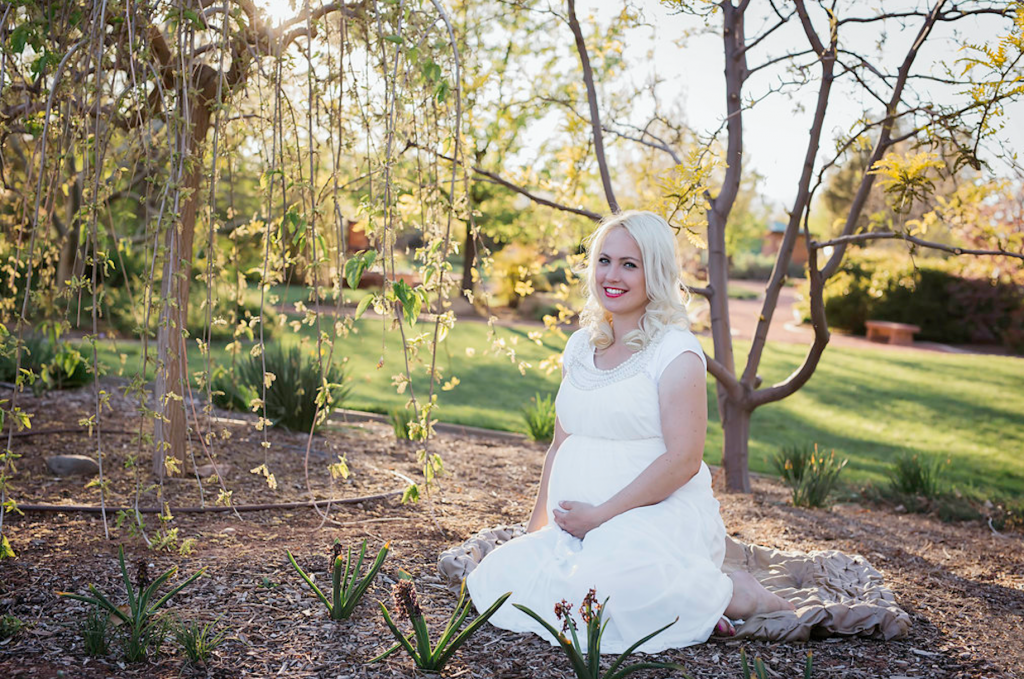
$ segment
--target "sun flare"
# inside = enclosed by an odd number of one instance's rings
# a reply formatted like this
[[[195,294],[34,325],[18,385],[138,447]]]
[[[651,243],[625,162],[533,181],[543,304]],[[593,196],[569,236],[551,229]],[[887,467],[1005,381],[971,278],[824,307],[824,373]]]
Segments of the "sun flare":
[[[256,0],[256,6],[265,13],[270,24],[274,25],[278,25],[289,19],[295,17],[298,13],[302,0]]]

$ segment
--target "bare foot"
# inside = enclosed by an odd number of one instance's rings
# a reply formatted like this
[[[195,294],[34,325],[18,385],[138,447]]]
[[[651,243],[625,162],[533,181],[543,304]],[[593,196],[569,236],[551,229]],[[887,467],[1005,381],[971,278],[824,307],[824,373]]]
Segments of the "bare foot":
[[[780,611],[796,610],[792,603],[768,591],[751,575],[744,571],[737,571],[728,576],[733,580],[734,586],[733,596],[724,614],[731,619],[746,619],[755,615],[764,614]]]

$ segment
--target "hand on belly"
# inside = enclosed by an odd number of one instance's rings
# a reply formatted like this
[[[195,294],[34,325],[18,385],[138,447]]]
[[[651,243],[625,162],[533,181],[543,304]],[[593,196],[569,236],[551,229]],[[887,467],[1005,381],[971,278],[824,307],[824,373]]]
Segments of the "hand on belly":
[[[560,501],[557,508],[552,510],[555,523],[561,528],[575,537],[581,539],[591,530],[601,525],[605,520],[599,508],[587,503],[572,501]]]

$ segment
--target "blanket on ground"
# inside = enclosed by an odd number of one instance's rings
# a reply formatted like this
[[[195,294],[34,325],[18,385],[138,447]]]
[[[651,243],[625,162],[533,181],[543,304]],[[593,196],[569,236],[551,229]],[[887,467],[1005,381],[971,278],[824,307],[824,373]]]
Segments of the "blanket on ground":
[[[795,612],[779,612],[753,617],[737,625],[736,638],[754,638],[773,641],[800,641],[837,635],[856,635],[886,640],[906,636],[910,626],[910,617],[896,604],[894,595],[884,584],[882,576],[863,557],[830,550],[812,552],[807,554],[781,551],[756,545],[749,545],[727,538],[727,548],[722,570],[727,573],[742,569],[748,571],[769,590],[791,601],[796,607]],[[457,591],[463,580],[491,550],[524,532],[522,525],[497,527],[483,530],[459,545],[443,552],[438,559],[439,573]]]

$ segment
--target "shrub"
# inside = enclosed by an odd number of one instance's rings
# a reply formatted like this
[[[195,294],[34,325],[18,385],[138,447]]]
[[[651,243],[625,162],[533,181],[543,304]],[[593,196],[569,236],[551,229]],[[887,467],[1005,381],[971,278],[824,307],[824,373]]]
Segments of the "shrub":
[[[33,372],[39,379],[38,386],[53,389],[76,388],[88,383],[92,378],[89,365],[84,356],[68,342],[58,340],[55,344],[43,336],[31,335],[24,339],[21,354],[21,369]],[[0,381],[16,382],[16,367],[15,338],[7,335],[0,342]]]
[[[513,309],[518,308],[520,301],[537,291],[547,291],[551,288],[541,270],[544,259],[537,247],[529,244],[511,243],[493,255],[493,271],[496,293],[505,300],[508,306]]]
[[[776,254],[765,254],[749,252],[737,252],[729,258],[729,275],[731,279],[766,281],[770,279],[776,260]],[[806,265],[791,262],[787,270],[787,276],[793,279],[806,277]]]
[[[542,397],[538,391],[531,400],[530,405],[523,407],[523,414],[529,436],[532,440],[542,442],[550,442],[553,438],[555,430],[556,418],[555,402],[550,394]]]
[[[811,446],[794,446],[784,448],[770,460],[784,482],[792,490],[792,501],[795,506],[812,508],[827,506],[829,498],[836,485],[839,476],[848,460],[837,462],[834,450],[827,456],[819,452],[817,444]]]
[[[246,289],[237,296],[235,287],[221,281],[216,281],[212,295],[213,309],[209,330],[210,339],[216,341],[226,341],[237,338],[253,340],[259,335],[260,290]],[[120,333],[130,336],[139,336],[145,313],[143,301],[143,289],[139,286],[132,286],[133,297],[129,296],[127,288],[108,288],[105,292],[103,314],[107,316],[111,326]],[[207,290],[205,285],[194,283],[190,287],[188,313],[186,321],[186,329],[191,337],[204,338],[207,334]],[[263,308],[264,338],[272,336],[276,330],[278,313],[266,302]],[[155,337],[159,320],[158,299],[156,294],[149,315],[149,331],[151,337]]]
[[[966,343],[999,343],[1018,352],[1024,351],[1024,289],[1012,282],[959,276],[957,272],[958,261],[935,258],[911,259],[905,255],[882,251],[859,251],[848,254],[837,272],[825,285],[824,294],[826,317],[832,327],[860,334],[864,332],[866,320],[873,319],[913,324],[922,328],[917,337],[924,340],[957,344]],[[804,320],[809,320],[809,302],[805,283],[803,298],[797,307]]]
[[[940,491],[941,462],[937,459],[932,457],[919,455],[915,453],[903,452],[895,458],[893,466],[889,473],[890,484],[894,492],[904,495],[922,496],[929,499],[937,497]]]
[[[264,362],[269,384],[266,388],[266,416],[273,425],[294,431],[309,432],[314,426],[318,427],[334,409],[341,406],[350,389],[344,385],[344,371],[333,364],[327,365],[322,381],[318,362],[312,357],[304,357],[301,349],[296,346],[285,350],[279,345],[267,345],[264,356],[250,357],[236,366],[234,376],[227,372],[214,378],[215,404],[222,407],[244,411],[251,409],[252,399],[262,397],[264,381]],[[320,414],[317,418],[317,404],[320,400]]]

